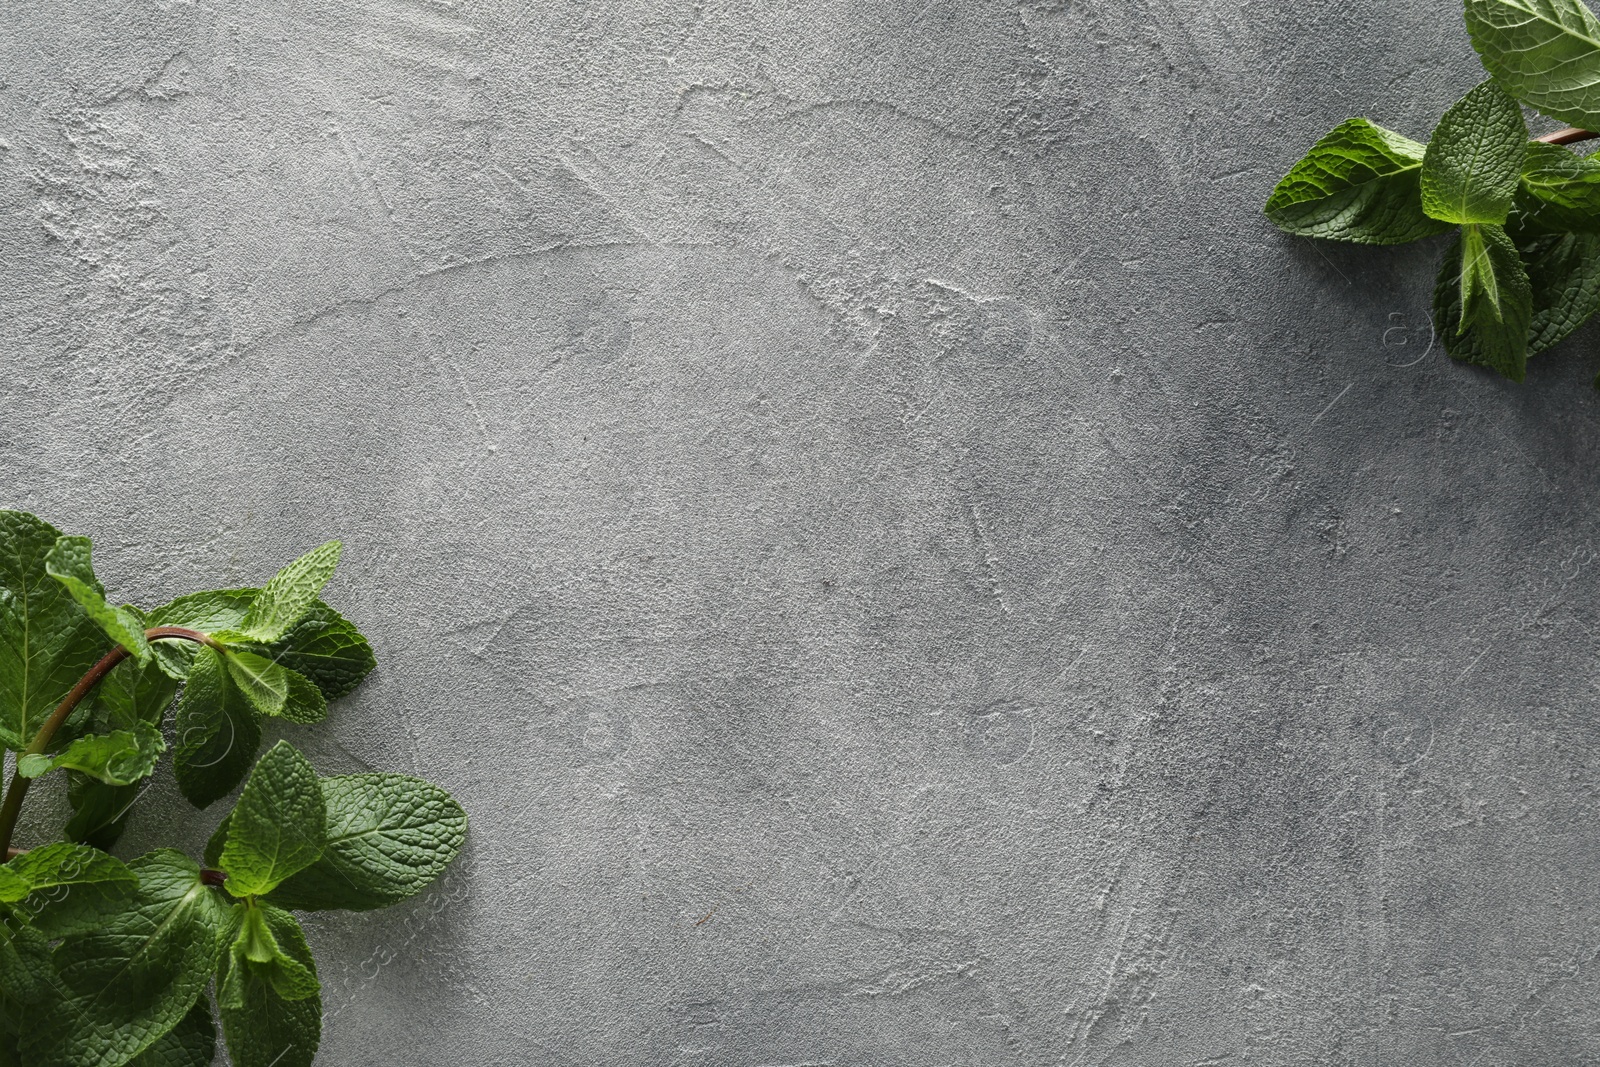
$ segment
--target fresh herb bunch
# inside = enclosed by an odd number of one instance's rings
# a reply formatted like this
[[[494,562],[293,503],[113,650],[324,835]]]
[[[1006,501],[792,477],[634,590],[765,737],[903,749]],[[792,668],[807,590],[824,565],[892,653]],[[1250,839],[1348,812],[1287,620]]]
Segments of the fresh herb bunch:
[[[1273,223],[1291,234],[1368,244],[1400,244],[1455,230],[1439,272],[1433,296],[1434,327],[1452,356],[1522,381],[1528,358],[1555,345],[1600,309],[1600,157],[1582,156],[1564,146],[1594,138],[1600,130],[1600,22],[1580,0],[1465,0],[1465,19],[1471,41],[1491,77],[1448,109],[1426,145],[1356,117],[1330,131],[1277,185],[1264,209]],[[1530,140],[1519,102],[1572,127]]]
[[[340,543],[325,543],[283,569],[262,587],[192,593],[147,613],[109,603],[90,565],[90,544],[22,511],[0,511],[0,744],[18,753],[0,817],[0,961],[0,1067],[201,1067],[213,1061],[216,1042],[210,988],[235,1067],[305,1067],[313,1062],[321,1035],[322,1009],[316,967],[292,910],[371,909],[395,904],[429,885],[459,853],[466,827],[466,814],[446,791],[398,773],[319,777],[301,754],[281,740],[257,760],[264,716],[307,725],[323,719],[328,702],[353,691],[375,664],[370,646],[355,627],[318,597],[340,558]],[[108,853],[169,742],[178,789],[202,809],[245,785],[198,861],[172,849],[160,849],[124,863]],[[11,848],[21,806],[32,780],[57,772],[64,774],[72,813],[59,841],[25,849]]]

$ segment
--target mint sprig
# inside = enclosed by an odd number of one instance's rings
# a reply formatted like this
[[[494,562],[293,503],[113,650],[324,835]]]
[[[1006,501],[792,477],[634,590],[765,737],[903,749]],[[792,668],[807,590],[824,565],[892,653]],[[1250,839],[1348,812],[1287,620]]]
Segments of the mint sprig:
[[[1464,13],[1471,40],[1491,77],[1448,108],[1425,145],[1360,118],[1346,120],[1315,145],[1275,187],[1264,208],[1269,219],[1287,234],[1365,244],[1401,244],[1457,230],[1443,254],[1434,293],[1434,327],[1451,356],[1521,382],[1529,358],[1559,343],[1600,308],[1600,160],[1577,154],[1569,145],[1595,138],[1600,127],[1600,20],[1579,0],[1465,0]],[[1520,106],[1575,125],[1530,141]]]
[[[294,726],[322,721],[330,702],[351,692],[374,666],[371,647],[355,626],[319,598],[341,554],[338,541],[315,548],[257,588],[193,593],[150,611],[112,605],[91,568],[89,539],[67,536],[30,514],[0,510],[0,742],[17,753],[15,772],[0,807],[0,917],[0,1067],[203,1067],[214,1060],[219,1029],[237,1067],[310,1067],[320,1043],[322,1008],[316,965],[293,911],[385,907],[422,891],[456,858],[465,836],[467,816],[447,792],[430,783],[395,773],[321,777],[289,741],[279,741],[257,760],[266,717]],[[218,824],[201,862],[166,848],[123,863],[108,853],[169,748],[179,792],[202,809],[244,787]],[[59,841],[23,850],[10,848],[24,799],[35,778],[66,774],[72,814]]]

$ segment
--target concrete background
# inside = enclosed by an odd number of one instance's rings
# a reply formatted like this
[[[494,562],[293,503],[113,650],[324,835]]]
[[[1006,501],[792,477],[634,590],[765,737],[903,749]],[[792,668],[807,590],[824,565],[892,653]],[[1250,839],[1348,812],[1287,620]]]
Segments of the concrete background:
[[[1430,340],[1427,306],[1439,241],[1396,250],[1314,245],[1277,235],[1258,213],[1273,180],[1336,121],[1361,113],[1418,138],[1481,74],[1452,3],[1204,0],[718,0],[13,1],[0,40],[0,493],[95,542],[111,591],[147,605],[195,588],[254,582],[329,535],[349,545],[329,598],[373,636],[381,668],[324,726],[291,734],[326,773],[372,767],[429,775],[458,793],[474,818],[469,855],[431,894],[387,913],[317,918],[330,1065],[1563,1065],[1600,1060],[1596,424],[1594,330],[1540,359],[1521,388],[1452,364]],[[131,851],[211,831],[165,789],[129,836]]]

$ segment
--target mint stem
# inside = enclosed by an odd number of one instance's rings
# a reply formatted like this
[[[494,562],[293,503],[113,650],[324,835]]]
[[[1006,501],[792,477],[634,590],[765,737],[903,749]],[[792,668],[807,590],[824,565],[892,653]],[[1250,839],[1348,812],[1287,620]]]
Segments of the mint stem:
[[[43,753],[57,731],[96,684],[130,654],[119,645],[102,657],[69,692],[42,726],[22,755]],[[0,850],[9,850],[23,801],[32,781],[15,772],[0,807]],[[185,640],[207,645],[221,650],[221,646],[206,633],[186,628],[165,626],[145,630],[146,641],[165,639]]]
[[[1559,145],[1564,145],[1595,138],[1600,137],[1600,133],[1593,132],[1574,127],[1569,127],[1534,139],[1540,142]]]

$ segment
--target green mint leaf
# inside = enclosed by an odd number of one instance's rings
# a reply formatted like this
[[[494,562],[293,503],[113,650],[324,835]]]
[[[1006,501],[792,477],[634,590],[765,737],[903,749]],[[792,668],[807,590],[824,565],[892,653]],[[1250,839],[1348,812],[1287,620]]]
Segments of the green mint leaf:
[[[103,632],[62,585],[48,574],[45,563],[61,534],[54,527],[27,513],[0,510],[0,744],[13,749],[23,749],[62,698],[108,648]]]
[[[280,639],[264,649],[263,653],[289,669],[305,676],[320,690],[327,702],[339,699],[355,689],[376,664],[370,645],[357,628],[327,604],[318,600],[293,628]]]
[[[130,1061],[127,1067],[208,1067],[215,1058],[216,1035],[209,1004],[202,996],[186,1016],[171,1030],[159,1038],[144,1051]]]
[[[71,769],[90,776],[110,785],[132,785],[150,774],[167,746],[159,728],[140,721],[133,729],[79,737],[55,755],[25,754],[18,759],[17,772],[22,778],[35,778],[56,769]]]
[[[0,866],[0,904],[12,904],[25,899],[32,890],[32,885],[26,878],[8,863]]]
[[[103,588],[95,576],[91,562],[91,542],[88,537],[64,536],[57,540],[46,559],[46,572],[63,586],[79,605],[109,637],[142,663],[150,657],[150,648],[144,636],[144,624],[130,608],[113,606],[106,601]]]
[[[230,648],[224,656],[224,662],[235,684],[258,713],[275,716],[282,713],[290,689],[286,670],[271,660],[250,651]]]
[[[247,901],[236,906],[238,932],[231,948],[233,971],[230,984],[223,992],[226,1006],[241,1009],[242,977],[249,972],[267,980],[279,997],[287,1001],[299,1000],[318,995],[321,987],[313,968],[301,962],[283,948],[277,935],[281,931],[289,939],[304,945],[303,935],[293,917],[269,904]]]
[[[1533,310],[1529,333],[1528,353],[1530,357],[1549,349],[1567,337],[1600,309],[1600,233],[1546,233],[1533,226],[1508,228],[1530,280]],[[1513,224],[1523,220],[1514,215]]]
[[[316,723],[326,717],[326,701],[319,689],[306,677],[261,654],[243,648],[231,647],[224,658],[230,674],[240,690],[258,713],[283,718],[302,724]]]
[[[100,850],[109,850],[120,837],[125,827],[128,812],[144,788],[143,784],[112,786],[76,772],[68,772],[68,797],[73,813],[62,832],[69,841],[85,844]]]
[[[1447,231],[1452,225],[1429,217],[1422,209],[1419,184],[1425,146],[1359,117],[1343,122],[1312,148],[1275,187],[1264,209],[1268,217],[1280,230],[1301,236],[1370,244],[1399,244]]]
[[[0,1067],[23,1067],[17,1046],[21,1025],[21,1017],[25,1007],[18,999],[4,996],[4,985],[0,982]]]
[[[1549,233],[1577,232],[1590,233],[1600,232],[1600,160],[1577,155],[1565,147],[1531,141],[1524,164],[1516,205],[1519,226]]]
[[[290,744],[280,741],[259,760],[228,820],[228,836],[220,856],[220,866],[228,875],[226,890],[238,897],[264,894],[295,873],[316,862],[322,851],[325,838],[326,807],[313,767]]]
[[[1420,178],[1421,203],[1426,214],[1447,223],[1505,223],[1513,204],[1528,143],[1526,127],[1518,104],[1492,80],[1475,87],[1445,113],[1427,146]]]
[[[14,911],[47,937],[54,938],[96,928],[106,916],[126,908],[139,883],[133,871],[113,857],[87,846],[67,843],[55,843],[31,850],[9,861],[3,868],[28,887],[27,895],[14,905]],[[6,894],[14,893],[14,883],[7,878]]]
[[[188,628],[209,634],[234,630],[241,624],[258,591],[254,589],[231,589],[200,592],[180,597],[150,612],[147,618],[149,626],[171,626]],[[152,651],[165,672],[178,681],[186,679],[198,646],[192,642],[177,640],[162,640],[151,643]]]
[[[41,754],[25,754],[19,757],[17,764],[17,773],[20,777],[29,779],[41,776],[54,768],[53,763],[50,756]]]
[[[25,1004],[34,1004],[42,1000],[49,991],[53,976],[51,961],[52,948],[49,937],[28,923],[23,917],[8,909],[0,909],[0,987],[5,999]]]
[[[277,641],[264,644],[248,638],[241,631],[245,614],[260,591],[253,588],[203,592],[182,597],[149,614],[148,625],[183,626],[213,634],[230,634],[244,646],[308,677],[329,701],[339,698],[352,691],[375,665],[370,645],[355,627],[319,598],[299,621]],[[189,642],[157,641],[151,647],[167,672],[176,679],[185,679],[197,646]]]
[[[285,669],[289,686],[284,707],[279,714],[285,719],[300,724],[313,724],[321,721],[326,717],[327,705],[324,695],[316,685],[304,676],[294,671]]]
[[[1513,96],[1545,114],[1580,127],[1595,129],[1600,120],[1600,24],[1580,0],[1465,0],[1466,25],[1473,44],[1487,70]]]
[[[180,1024],[205,990],[221,937],[229,926],[229,909],[216,891],[202,883],[199,867],[179,853],[163,849],[129,863],[140,883],[130,907],[107,917],[99,929],[66,938],[54,953],[55,980],[41,1007],[22,1036],[22,1058],[33,1067],[116,1067],[139,1055]]]
[[[319,784],[327,809],[326,840],[321,859],[276,887],[270,898],[281,906],[298,910],[344,909],[365,910],[388,906],[417,893],[439,876],[460,851],[467,826],[467,814],[447,792],[432,783],[400,774],[363,774],[322,778]]]
[[[1514,243],[1502,228],[1495,226],[1466,226],[1446,250],[1434,292],[1434,322],[1448,352],[1456,360],[1486,366],[1517,382],[1524,379],[1532,314],[1532,288]]]
[[[177,692],[177,682],[165,673],[153,654],[150,659],[142,663],[128,659],[116,666],[97,686],[90,706],[92,710],[91,723],[101,732],[114,729],[131,729],[138,724],[160,725]],[[151,646],[153,652],[163,641]]]
[[[256,596],[240,626],[240,630],[247,638],[270,644],[282,637],[312,609],[321,590],[334,572],[342,551],[342,542],[330,541],[307,553],[284,568],[267,583]]]
[[[235,1067],[311,1067],[320,1041],[322,1013],[319,991],[287,1000],[278,990],[283,981],[278,968],[265,968],[242,962],[232,950],[224,955],[217,974],[218,1005],[228,1050]],[[282,958],[297,964],[316,982],[315,964],[298,924],[288,913],[266,904],[257,905]]]
[[[187,682],[180,697],[175,718],[174,771],[181,793],[201,809],[231,792],[248,773],[261,743],[261,727],[255,712],[231,678],[222,661],[222,655],[209,647],[200,646],[190,667]]]

